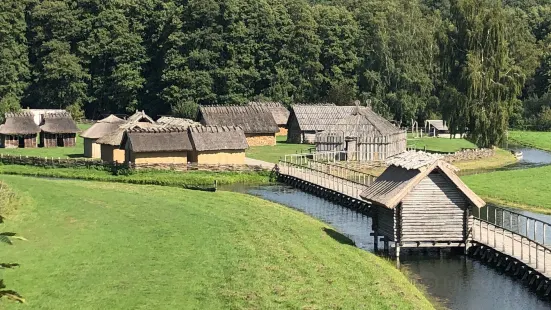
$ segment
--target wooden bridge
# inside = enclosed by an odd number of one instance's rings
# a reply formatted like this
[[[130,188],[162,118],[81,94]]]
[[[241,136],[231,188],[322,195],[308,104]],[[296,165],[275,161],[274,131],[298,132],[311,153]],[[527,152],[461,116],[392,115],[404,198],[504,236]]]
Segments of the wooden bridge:
[[[551,248],[550,244],[551,238],[550,224],[506,209],[493,206],[487,206],[481,209],[476,209],[470,218],[468,225],[467,239],[464,244],[469,255],[495,267],[525,280],[547,295],[551,294]],[[376,177],[362,172],[347,168],[345,163],[327,160],[322,156],[314,154],[297,154],[288,156],[278,164],[278,175],[285,181],[302,189],[349,206],[355,206],[370,215],[371,205],[364,201],[359,195],[376,181]],[[448,245],[452,247],[457,245]]]

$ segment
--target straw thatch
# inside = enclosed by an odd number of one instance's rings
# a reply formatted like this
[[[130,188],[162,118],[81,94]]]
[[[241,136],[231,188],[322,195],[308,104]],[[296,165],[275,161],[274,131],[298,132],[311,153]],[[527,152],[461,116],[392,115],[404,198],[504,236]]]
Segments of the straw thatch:
[[[157,123],[162,125],[166,127],[184,127],[184,128],[196,126],[200,126],[201,124],[192,120],[183,118],[178,118],[166,116],[163,116],[157,120]]]
[[[436,156],[421,152],[407,152],[388,161],[391,165],[378,177],[376,181],[363,192],[360,196],[376,205],[392,209],[396,207],[415,187],[418,184],[433,171],[437,170],[445,175],[465,196],[473,205],[480,208],[484,206],[485,202],[464,184],[454,171],[456,168],[441,160]]]
[[[199,120],[203,125],[214,126],[236,126],[241,127],[246,134],[274,134],[280,130],[274,119],[270,111],[263,107],[250,105],[245,105],[243,106],[201,106],[199,110]]]
[[[263,107],[269,110],[272,114],[277,125],[280,126],[284,126],[287,124],[290,113],[290,112],[282,103],[278,102],[249,102],[249,105]]]
[[[242,129],[238,127],[218,126],[203,126],[199,127],[190,127],[189,129],[190,137],[196,151],[205,151],[228,150],[244,150],[248,148],[248,146],[245,135]]]
[[[402,131],[387,120],[376,113],[369,107],[356,107],[352,114],[344,117],[328,128],[324,133],[334,133],[348,137],[352,137],[369,136],[373,137],[380,136],[387,136],[400,133]]]
[[[103,119],[98,121],[88,129],[81,134],[81,137],[85,138],[94,139],[98,139],[118,129],[121,125],[125,123],[125,121],[113,115],[109,115],[109,116]]]
[[[46,133],[59,134],[64,134],[75,133],[80,132],[76,124],[72,118],[70,112],[60,112],[58,113],[48,113],[44,114],[43,124],[40,127],[41,130]]]
[[[150,117],[142,110],[143,111],[137,111],[132,115],[125,120],[129,123],[144,122],[151,123],[155,123],[155,121]]]
[[[294,121],[298,123],[298,129],[301,131],[307,131],[316,132],[325,131],[342,119],[352,114],[357,109],[356,106],[336,106],[332,104],[317,104],[311,105],[301,104],[291,105],[291,115],[289,121]]]
[[[123,139],[122,143],[128,146],[128,149],[135,153],[154,152],[168,152],[189,151],[194,150],[186,128],[172,127],[170,128],[135,128],[127,131]]]
[[[40,132],[40,128],[35,124],[34,119],[34,115],[29,112],[18,112],[14,113],[5,113],[5,123],[0,126],[0,134],[5,135],[25,135],[36,134]]]

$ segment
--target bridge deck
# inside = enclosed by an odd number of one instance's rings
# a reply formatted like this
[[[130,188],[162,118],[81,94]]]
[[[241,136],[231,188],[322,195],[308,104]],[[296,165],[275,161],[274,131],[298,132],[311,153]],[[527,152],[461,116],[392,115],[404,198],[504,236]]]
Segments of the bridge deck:
[[[296,178],[319,186],[345,195],[357,199],[361,199],[360,195],[367,187],[366,185],[360,184],[334,175],[304,167],[297,166],[281,162],[279,165],[279,173],[285,175],[291,176]]]
[[[487,222],[475,219],[472,229],[472,236],[474,241],[485,245],[521,261],[535,270],[547,277],[551,277],[551,251],[546,247],[526,237],[502,228],[496,226]]]

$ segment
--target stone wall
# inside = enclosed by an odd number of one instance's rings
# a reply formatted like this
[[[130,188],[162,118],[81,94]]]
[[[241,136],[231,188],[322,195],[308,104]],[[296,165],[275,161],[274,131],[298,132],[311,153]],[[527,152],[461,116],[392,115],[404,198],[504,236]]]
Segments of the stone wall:
[[[275,134],[246,134],[246,139],[249,146],[249,147],[254,146],[272,146],[276,145],[276,141]]]
[[[481,148],[483,149],[472,149],[464,150],[449,154],[444,155],[444,160],[449,163],[458,162],[456,161],[477,160],[495,156],[495,149]]]

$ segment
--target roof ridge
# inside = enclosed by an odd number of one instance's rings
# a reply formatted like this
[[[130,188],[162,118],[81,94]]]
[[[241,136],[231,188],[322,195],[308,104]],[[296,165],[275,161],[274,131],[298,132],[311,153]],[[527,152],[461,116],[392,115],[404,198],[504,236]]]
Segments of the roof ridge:
[[[33,117],[34,119],[34,115],[32,112],[26,111],[19,111],[15,112],[6,112],[5,114],[5,118],[20,117]]]

